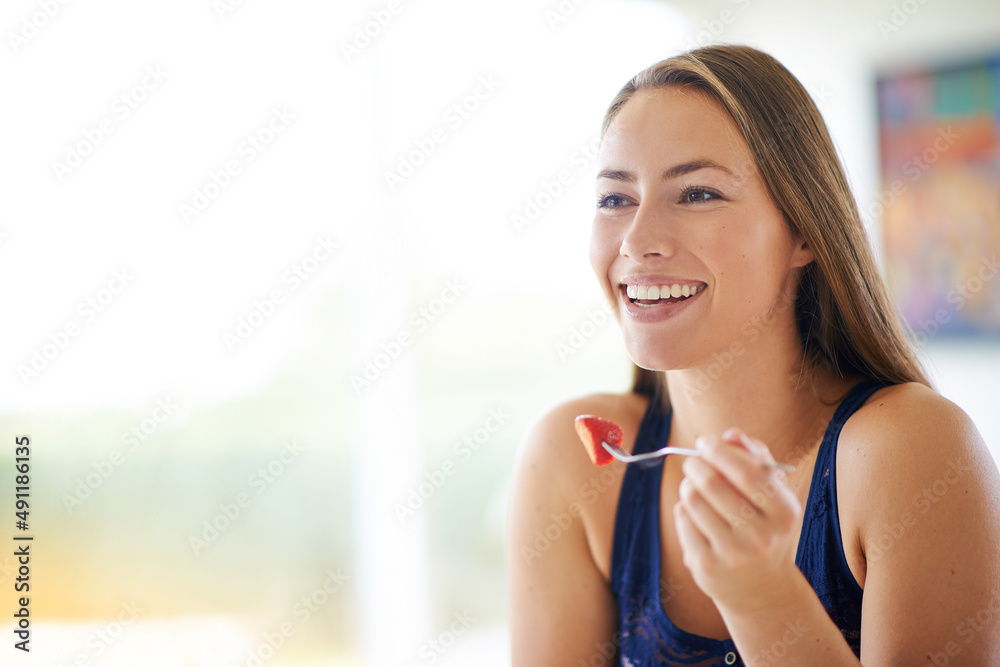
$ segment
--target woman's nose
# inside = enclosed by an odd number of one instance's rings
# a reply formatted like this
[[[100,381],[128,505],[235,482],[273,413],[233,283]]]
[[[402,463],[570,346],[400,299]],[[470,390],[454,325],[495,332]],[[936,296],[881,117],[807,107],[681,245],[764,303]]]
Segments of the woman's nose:
[[[621,243],[620,250],[620,255],[636,261],[655,256],[670,257],[676,253],[676,241],[674,237],[668,214],[660,208],[644,202],[639,206],[626,231]]]

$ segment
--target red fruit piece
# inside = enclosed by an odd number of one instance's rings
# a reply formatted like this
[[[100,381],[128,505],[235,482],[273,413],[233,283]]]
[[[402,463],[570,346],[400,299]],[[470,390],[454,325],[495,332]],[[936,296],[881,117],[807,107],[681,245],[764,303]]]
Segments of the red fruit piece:
[[[586,414],[575,417],[575,427],[578,434],[584,444],[591,459],[595,465],[601,466],[609,464],[614,460],[612,456],[600,443],[604,442],[616,446],[621,446],[623,439],[623,432],[620,426],[613,421]]]

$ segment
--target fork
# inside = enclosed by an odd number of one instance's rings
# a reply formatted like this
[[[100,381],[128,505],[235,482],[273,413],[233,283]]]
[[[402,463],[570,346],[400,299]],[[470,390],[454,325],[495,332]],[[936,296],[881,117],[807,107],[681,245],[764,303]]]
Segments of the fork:
[[[679,447],[669,446],[647,453],[631,455],[620,447],[602,441],[602,445],[615,459],[627,463],[638,463],[650,466],[650,461],[670,454],[674,454],[699,457],[703,455],[701,451],[694,449]],[[776,462],[766,462],[767,466],[775,470],[780,470],[791,474],[795,469],[793,465]]]

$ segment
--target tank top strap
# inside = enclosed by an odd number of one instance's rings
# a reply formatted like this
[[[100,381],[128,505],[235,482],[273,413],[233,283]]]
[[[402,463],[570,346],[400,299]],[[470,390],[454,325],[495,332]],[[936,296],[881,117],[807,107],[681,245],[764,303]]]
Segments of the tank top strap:
[[[887,385],[874,381],[862,381],[853,387],[839,404],[826,428],[815,462],[809,495],[804,512],[806,520],[812,515],[823,516],[830,510],[829,518],[836,522],[839,532],[839,516],[836,499],[836,458],[840,434],[846,422],[868,399],[873,393]]]
[[[817,455],[807,502],[803,510],[803,521],[796,558],[796,563],[813,588],[828,613],[856,654],[860,651],[861,602],[863,593],[848,565],[842,535],[837,495],[836,460],[839,438],[844,424],[868,399],[872,394],[888,385],[873,381],[862,381],[851,389],[837,408],[827,427]]]
[[[665,446],[670,430],[670,407],[664,403],[664,397],[662,388],[658,388],[651,397],[641,421],[632,452],[634,454],[646,453]]]
[[[821,446],[820,455],[830,456],[835,455],[840,433],[845,423],[868,399],[874,392],[887,386],[883,383],[867,380],[859,383],[852,388],[844,398],[836,410],[827,428]]]
[[[652,561],[658,559],[658,541],[650,539],[653,521],[657,521],[663,458],[649,464],[636,464],[627,466],[620,491],[614,530],[611,579],[612,589],[621,594],[625,593],[621,587],[629,584],[643,588],[651,572]],[[650,399],[641,421],[632,450],[634,454],[649,452],[665,445],[669,436],[671,421],[671,409],[664,404],[662,392],[657,391]]]

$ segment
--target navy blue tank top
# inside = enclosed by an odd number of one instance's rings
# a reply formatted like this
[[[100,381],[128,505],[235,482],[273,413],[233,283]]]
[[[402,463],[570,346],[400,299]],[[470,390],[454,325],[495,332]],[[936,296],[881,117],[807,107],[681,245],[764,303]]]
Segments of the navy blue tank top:
[[[615,522],[610,585],[618,605],[620,638],[619,653],[621,667],[745,665],[733,641],[708,638],[687,632],[674,625],[664,612],[660,595],[670,595],[670,585],[661,581],[660,498],[663,459],[658,465],[645,468],[637,464],[628,466],[623,480]],[[808,495],[796,557],[796,564],[812,586],[831,618],[841,631],[856,655],[860,657],[860,639],[862,592],[847,564],[841,536],[836,487],[836,450],[841,429],[847,420],[882,384],[862,381],[852,389],[839,405],[827,427],[819,449]],[[659,396],[653,396],[642,419],[634,448],[635,453],[647,452],[666,445],[670,429],[670,413]],[[767,656],[748,656],[755,664]]]

